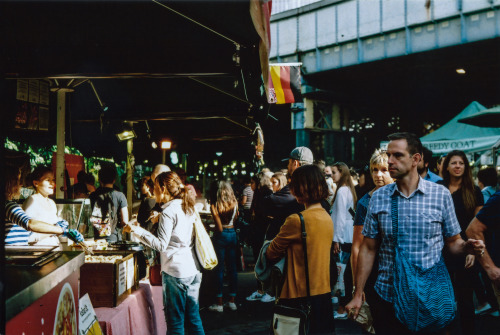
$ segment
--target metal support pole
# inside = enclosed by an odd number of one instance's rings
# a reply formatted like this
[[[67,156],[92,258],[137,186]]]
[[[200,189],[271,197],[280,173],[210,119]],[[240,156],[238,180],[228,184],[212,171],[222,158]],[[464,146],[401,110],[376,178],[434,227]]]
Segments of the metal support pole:
[[[65,115],[66,111],[65,102],[65,97],[67,92],[73,92],[73,89],[63,88],[57,90],[57,129],[56,142],[57,146],[56,157],[56,199],[64,199],[65,162]]]
[[[126,170],[127,192],[127,205],[129,213],[129,220],[132,216],[133,206],[133,172],[131,160],[133,159],[132,150],[133,152],[133,139],[129,139],[128,141],[127,139],[127,153]]]

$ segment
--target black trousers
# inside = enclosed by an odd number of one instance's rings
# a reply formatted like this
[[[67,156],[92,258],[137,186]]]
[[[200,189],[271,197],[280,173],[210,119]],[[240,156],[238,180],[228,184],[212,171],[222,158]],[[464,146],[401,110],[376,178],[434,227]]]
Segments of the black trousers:
[[[386,301],[377,294],[375,294],[370,301],[370,305],[374,323],[373,324],[377,335],[412,335],[416,334],[421,335],[442,335],[446,334],[446,328],[436,332],[422,332],[414,333],[409,330],[399,321],[395,315],[393,304]]]
[[[335,327],[333,315],[333,307],[330,293],[328,293],[309,297],[311,300],[311,306],[310,323],[309,334],[326,335],[334,334],[335,330]],[[304,298],[284,299],[280,298],[279,303],[286,306],[297,308],[305,304],[308,298]]]

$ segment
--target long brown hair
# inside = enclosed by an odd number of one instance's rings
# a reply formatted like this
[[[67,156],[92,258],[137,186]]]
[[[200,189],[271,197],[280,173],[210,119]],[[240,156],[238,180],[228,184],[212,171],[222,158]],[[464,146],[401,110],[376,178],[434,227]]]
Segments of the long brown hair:
[[[172,199],[182,199],[182,208],[185,214],[193,214],[195,201],[189,194],[187,189],[180,179],[178,175],[172,171],[160,173],[155,180],[160,187],[165,187],[169,197]]]
[[[220,218],[223,225],[228,224],[233,216],[234,208],[237,207],[237,201],[230,183],[223,180],[218,182],[217,193],[215,207],[218,213]]]
[[[463,160],[464,164],[464,172],[461,178],[460,190],[466,210],[470,213],[474,213],[474,211],[477,205],[475,195],[473,178],[472,177],[472,173],[469,162],[464,152],[459,150],[454,150],[449,152],[445,158],[443,163],[443,167],[442,171],[444,184],[449,188],[450,180],[451,179],[450,174],[448,170],[448,166],[450,162],[452,157],[457,156]]]
[[[13,196],[13,189],[19,185],[19,180],[21,172],[19,167],[15,167],[10,165],[5,165],[4,175],[5,179],[5,196],[8,200],[9,199]]]
[[[357,198],[349,167],[344,163],[342,162],[337,162],[332,165],[332,167],[337,167],[338,171],[340,172],[341,176],[339,180],[336,184],[337,184],[337,186],[333,200],[332,204],[333,203],[335,202],[338,191],[342,186],[347,186],[350,190],[352,194],[353,200],[353,204],[354,208],[356,207],[357,199]]]

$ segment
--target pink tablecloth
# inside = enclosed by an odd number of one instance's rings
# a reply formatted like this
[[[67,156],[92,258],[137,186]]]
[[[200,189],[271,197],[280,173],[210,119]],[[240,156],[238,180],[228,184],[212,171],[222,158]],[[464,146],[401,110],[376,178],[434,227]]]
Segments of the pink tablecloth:
[[[103,332],[108,335],[161,335],[166,334],[166,324],[163,311],[162,286],[152,286],[146,281],[139,283],[139,289],[133,293],[118,306],[114,308],[95,308],[96,314]]]

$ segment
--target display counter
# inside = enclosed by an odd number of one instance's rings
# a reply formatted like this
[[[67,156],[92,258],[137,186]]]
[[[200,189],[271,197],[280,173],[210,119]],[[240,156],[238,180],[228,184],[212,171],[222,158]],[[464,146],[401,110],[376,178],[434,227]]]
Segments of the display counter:
[[[80,273],[80,268],[84,263],[84,253],[79,251],[43,252],[33,248],[22,255],[19,251],[15,252],[6,248],[5,284],[6,290],[6,318],[7,322],[6,333],[44,333],[48,334],[57,333],[63,328],[70,331],[66,332],[76,334],[78,322],[78,284]]]

